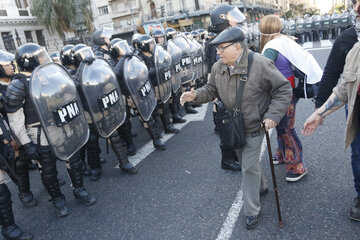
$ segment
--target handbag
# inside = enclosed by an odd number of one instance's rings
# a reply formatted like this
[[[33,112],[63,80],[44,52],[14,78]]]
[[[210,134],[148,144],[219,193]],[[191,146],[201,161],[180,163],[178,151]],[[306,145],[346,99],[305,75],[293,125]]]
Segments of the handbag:
[[[297,81],[297,85],[296,86],[293,90],[294,95],[298,98],[303,98],[307,99],[308,98],[312,98],[316,96],[318,91],[320,82],[314,84],[310,84],[306,83],[306,75],[301,71],[293,65],[293,69],[295,77]],[[306,92],[305,90],[306,87]]]
[[[215,123],[218,130],[219,135],[220,139],[220,144],[222,149],[231,150],[237,149],[243,147],[246,143],[246,139],[244,127],[243,115],[240,110],[241,102],[245,86],[252,63],[254,53],[250,52],[248,56],[248,69],[247,74],[241,75],[240,82],[240,87],[239,92],[236,93],[236,102],[234,108],[231,110],[226,108],[219,97],[220,100],[215,102],[215,105],[217,112],[215,116]]]

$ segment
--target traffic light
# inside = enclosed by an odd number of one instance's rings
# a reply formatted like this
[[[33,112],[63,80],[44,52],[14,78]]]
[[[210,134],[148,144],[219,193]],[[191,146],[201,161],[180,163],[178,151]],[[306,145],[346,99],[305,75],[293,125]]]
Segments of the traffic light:
[[[164,17],[165,15],[165,10],[164,5],[162,5],[160,6],[161,10],[161,17]]]

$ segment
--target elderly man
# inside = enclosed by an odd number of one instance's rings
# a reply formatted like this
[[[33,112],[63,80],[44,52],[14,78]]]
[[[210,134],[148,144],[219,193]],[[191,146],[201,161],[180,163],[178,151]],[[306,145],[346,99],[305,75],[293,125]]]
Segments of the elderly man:
[[[292,91],[290,82],[284,78],[271,61],[259,54],[254,54],[251,68],[248,73],[248,56],[251,51],[246,48],[245,36],[241,29],[237,27],[231,27],[220,33],[210,44],[216,45],[217,50],[220,60],[213,65],[209,82],[201,88],[194,91],[182,93],[181,100],[182,104],[189,101],[193,101],[197,103],[203,103],[212,101],[216,98],[220,98],[227,109],[234,109],[236,100],[236,96],[240,90],[240,81],[246,81],[241,103],[240,110],[244,118],[244,129],[246,137],[246,145],[241,148],[235,150],[242,167],[244,202],[245,223],[247,228],[254,228],[258,222],[258,217],[260,210],[260,193],[267,193],[267,185],[263,176],[260,163],[260,153],[264,132],[260,125],[263,122],[266,130],[275,127],[284,115],[291,101]],[[249,75],[244,79],[244,75]]]

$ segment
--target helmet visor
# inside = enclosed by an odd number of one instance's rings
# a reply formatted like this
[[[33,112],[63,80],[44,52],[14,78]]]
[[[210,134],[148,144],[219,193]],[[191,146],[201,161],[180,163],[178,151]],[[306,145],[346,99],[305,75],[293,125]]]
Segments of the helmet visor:
[[[95,56],[91,48],[92,47],[85,47],[80,49],[74,54],[74,55],[81,58],[81,61],[88,57],[96,58],[95,57]]]
[[[108,38],[110,39],[113,33],[114,28],[113,30],[113,28],[104,27],[102,30],[100,37],[104,38]]]
[[[232,22],[238,23],[242,23],[246,18],[245,17],[237,7],[234,7],[233,9],[226,14],[222,14],[221,13],[220,18],[228,20]]]
[[[131,51],[130,47],[129,46],[125,40],[123,40],[118,42],[113,45],[113,48],[116,49],[116,50],[120,57],[121,56],[125,55],[126,53],[130,53]]]
[[[34,53],[34,58],[38,63],[40,65],[50,62],[52,62],[52,60],[48,53],[47,52],[44,48],[41,48],[35,52]]]

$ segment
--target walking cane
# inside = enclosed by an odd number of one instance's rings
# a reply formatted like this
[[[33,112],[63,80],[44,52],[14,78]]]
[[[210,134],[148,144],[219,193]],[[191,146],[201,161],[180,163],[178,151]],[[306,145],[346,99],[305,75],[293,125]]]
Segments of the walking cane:
[[[279,199],[277,188],[276,178],[275,174],[274,165],[272,159],[272,153],[270,139],[268,131],[265,129],[265,125],[263,122],[260,126],[264,128],[265,132],[266,139],[268,150],[270,164],[272,176],[274,190],[275,194],[275,198],[277,207],[277,211],[278,215],[279,223],[278,223],[280,228],[284,227],[283,226],[283,224],[281,214]]]

